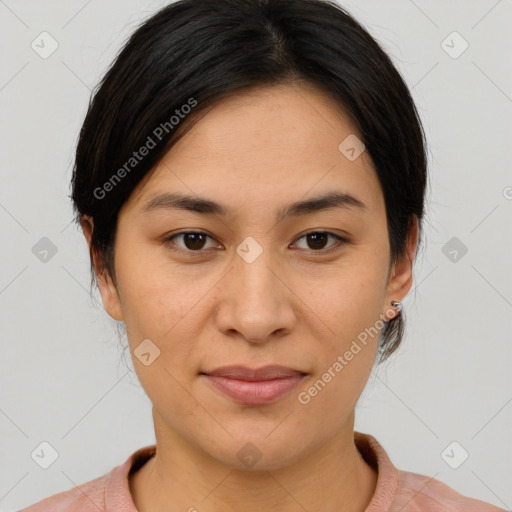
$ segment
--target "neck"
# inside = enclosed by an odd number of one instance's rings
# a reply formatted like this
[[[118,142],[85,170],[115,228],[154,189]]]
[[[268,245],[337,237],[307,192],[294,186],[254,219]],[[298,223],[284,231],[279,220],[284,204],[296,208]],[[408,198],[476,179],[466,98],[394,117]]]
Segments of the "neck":
[[[176,432],[166,427],[161,418],[154,414],[157,449],[156,455],[130,477],[130,487],[135,506],[139,510],[157,512],[193,511],[202,512],[259,512],[263,510],[285,512],[296,512],[300,510],[311,512],[364,512],[374,493],[378,474],[363,458],[354,443],[353,430],[353,416],[330,441],[319,447],[312,453],[297,460],[291,465],[271,470],[240,470],[223,464],[190,443]]]

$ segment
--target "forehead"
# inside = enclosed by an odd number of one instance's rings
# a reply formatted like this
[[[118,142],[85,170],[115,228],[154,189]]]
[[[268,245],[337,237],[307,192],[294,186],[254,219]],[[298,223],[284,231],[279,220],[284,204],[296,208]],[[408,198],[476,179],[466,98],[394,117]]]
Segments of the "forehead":
[[[148,175],[136,194],[136,206],[140,211],[151,200],[160,194],[167,192],[213,197],[220,203],[239,208],[250,205],[288,202],[318,195],[331,189],[342,190],[358,198],[367,205],[369,210],[377,209],[382,199],[380,188],[371,160],[365,150],[356,158],[347,158],[346,147],[359,139],[355,128],[341,108],[325,93],[308,84],[295,83],[283,85],[262,87],[223,99],[201,116],[200,120],[171,149]]]

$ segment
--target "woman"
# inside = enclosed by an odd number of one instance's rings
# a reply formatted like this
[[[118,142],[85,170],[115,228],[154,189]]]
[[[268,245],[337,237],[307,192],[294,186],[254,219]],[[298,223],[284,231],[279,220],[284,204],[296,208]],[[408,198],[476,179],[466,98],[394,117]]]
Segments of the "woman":
[[[54,511],[283,511],[499,511],[497,507],[460,494],[439,480],[397,469],[375,437],[354,431],[354,410],[378,355],[381,363],[394,352],[402,340],[404,321],[400,302],[411,289],[413,264],[421,239],[427,172],[424,132],[406,84],[376,41],[337,4],[319,0],[181,0],[162,9],[133,34],[95,93],[80,134],[73,179],[73,204],[90,249],[92,277],[96,278],[105,308],[111,317],[125,324],[136,373],[152,404],[156,444],[139,449],[110,473],[27,508],[25,512]]]

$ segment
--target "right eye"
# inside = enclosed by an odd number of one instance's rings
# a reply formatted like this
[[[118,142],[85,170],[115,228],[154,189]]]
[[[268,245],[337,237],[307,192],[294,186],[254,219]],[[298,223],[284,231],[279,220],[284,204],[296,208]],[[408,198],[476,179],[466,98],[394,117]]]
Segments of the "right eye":
[[[208,234],[203,232],[189,231],[182,231],[174,234],[165,238],[164,242],[171,242],[171,249],[176,250],[183,252],[204,252],[205,241],[209,238],[213,240]],[[181,239],[184,246],[181,246],[173,241],[175,239]],[[177,249],[172,246],[177,246]]]

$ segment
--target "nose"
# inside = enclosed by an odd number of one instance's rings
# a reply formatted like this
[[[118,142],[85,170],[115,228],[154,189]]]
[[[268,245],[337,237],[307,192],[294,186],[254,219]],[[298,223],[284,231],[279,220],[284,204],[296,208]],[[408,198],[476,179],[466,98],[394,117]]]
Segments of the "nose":
[[[219,302],[216,309],[216,320],[218,328],[224,335],[234,336],[238,335],[251,343],[263,344],[292,332],[297,321],[294,303],[296,296],[288,283],[283,271],[271,256],[271,251],[264,250],[256,260],[249,263],[236,254],[231,271],[226,275],[218,297]]]

